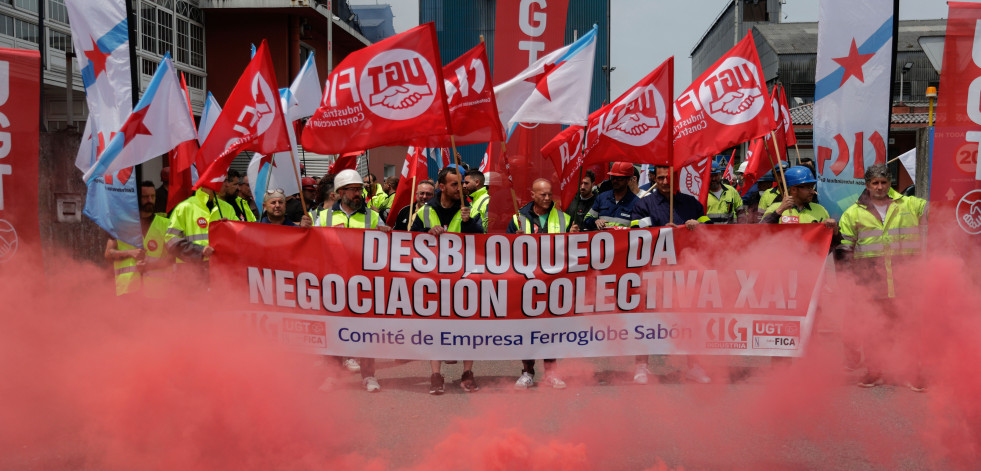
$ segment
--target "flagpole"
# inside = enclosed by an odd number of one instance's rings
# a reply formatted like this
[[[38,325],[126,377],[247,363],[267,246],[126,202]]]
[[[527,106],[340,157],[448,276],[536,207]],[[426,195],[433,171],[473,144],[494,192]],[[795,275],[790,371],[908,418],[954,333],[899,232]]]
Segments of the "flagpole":
[[[764,137],[763,139],[764,151],[767,155],[768,159],[771,164],[771,171],[775,170],[777,166],[774,162],[772,158],[773,157],[769,155],[768,146]],[[786,183],[784,179],[783,181],[784,185],[782,189],[783,193],[787,195],[786,188]],[[782,166],[781,166],[780,171],[781,177],[783,177]],[[776,174],[774,174],[774,178],[776,179]],[[779,188],[779,181],[778,186]]]
[[[782,164],[783,159],[781,155],[777,139],[775,133],[775,131],[771,130],[771,136],[773,137],[775,148],[775,152],[777,153],[779,166],[779,171],[783,185],[785,196],[787,193],[787,185]]]
[[[410,210],[407,230],[411,230],[412,225],[414,221],[415,212],[414,207],[414,195],[416,187],[416,176],[414,173],[412,177],[412,182],[410,188],[410,201],[409,208]],[[417,159],[413,155],[412,158]]]
[[[450,141],[456,164],[458,173],[460,174],[460,186],[461,208],[465,207],[466,204],[463,187],[463,182],[464,174],[462,168],[460,156],[456,148],[455,141],[455,137],[451,133],[450,137]]]
[[[125,1],[125,10],[128,26],[128,36],[130,68],[132,108],[135,108],[139,101],[140,94],[138,62],[135,46],[137,40],[136,17],[132,1]],[[141,186],[143,178],[142,165],[137,163],[134,167],[136,193],[136,204],[138,209],[140,205],[141,193]],[[44,27],[43,20],[41,25],[42,37]],[[72,85],[69,83],[66,85],[70,88]],[[43,8],[40,9],[42,16],[43,14]],[[45,49],[42,44],[41,51]],[[73,106],[70,102],[67,106]]]
[[[673,219],[674,197],[675,190],[674,189],[674,167],[672,164],[669,168],[669,183],[670,187],[669,202],[669,219],[668,224],[673,223]]]
[[[303,190],[299,174],[299,170],[296,164],[296,157],[295,150],[291,144],[290,148],[291,162],[294,171],[294,175],[296,179],[300,193],[299,194],[302,209],[304,214],[308,212],[303,195]],[[275,157],[274,154],[271,158],[269,173],[271,176],[272,170],[272,163]],[[267,184],[268,186],[268,179]]]
[[[794,147],[795,145],[795,149],[797,156],[797,164],[795,165],[801,165],[801,159],[800,157],[798,144],[795,141]]]
[[[513,183],[513,179],[510,185],[509,184],[515,216],[519,215],[518,199],[514,190]],[[506,158],[506,141],[501,141],[501,161],[504,162],[504,165],[508,165],[504,161]],[[518,231],[522,230],[520,226],[520,218],[517,218],[517,227]],[[507,173],[510,178],[510,170]]]

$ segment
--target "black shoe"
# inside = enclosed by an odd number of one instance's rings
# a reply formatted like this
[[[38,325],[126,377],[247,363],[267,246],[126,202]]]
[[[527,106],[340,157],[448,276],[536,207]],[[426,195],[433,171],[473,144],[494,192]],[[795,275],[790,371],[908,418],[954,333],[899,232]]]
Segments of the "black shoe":
[[[444,380],[443,376],[439,373],[433,373],[430,378],[431,384],[429,392],[432,395],[442,395],[444,392]]]
[[[463,372],[461,379],[461,388],[466,392],[474,392],[480,389],[475,381],[474,376],[471,370],[468,370]]]

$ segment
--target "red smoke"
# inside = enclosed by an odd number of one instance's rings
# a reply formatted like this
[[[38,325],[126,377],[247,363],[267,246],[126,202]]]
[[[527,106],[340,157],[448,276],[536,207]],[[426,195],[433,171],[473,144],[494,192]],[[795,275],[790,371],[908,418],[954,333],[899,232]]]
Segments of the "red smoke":
[[[428,367],[417,362],[418,375],[397,385],[379,370],[384,391],[370,396],[352,387],[326,395],[315,391],[324,373],[313,357],[286,352],[241,328],[240,320],[219,314],[223,299],[183,301],[179,292],[164,302],[137,305],[113,297],[108,269],[58,258],[60,267],[43,274],[35,267],[3,265],[0,275],[0,468],[8,469],[370,469],[582,470],[601,469],[685,469],[974,468],[981,443],[981,343],[981,293],[976,249],[961,245],[955,253],[936,254],[917,263],[897,285],[905,300],[890,321],[873,295],[856,287],[853,276],[839,271],[821,298],[821,313],[806,356],[792,361],[714,357],[700,359],[715,381],[710,385],[685,384],[677,370],[686,364],[681,357],[650,360],[658,380],[647,386],[632,386],[632,358],[572,359],[557,363],[570,388],[559,392],[541,386],[529,392],[510,388],[521,365],[508,361],[505,376],[480,376],[494,365],[479,361],[474,370],[485,389],[472,395],[450,392],[437,399],[425,394]],[[888,385],[868,390],[854,386],[861,374],[842,371],[842,335],[867,342],[866,349],[879,353]],[[741,251],[730,263],[763,268],[775,257],[793,252],[796,241],[719,241]],[[929,389],[924,395],[911,392],[902,384],[921,372]],[[399,389],[419,392],[400,403],[391,400]],[[450,375],[460,374],[458,365],[443,368]]]

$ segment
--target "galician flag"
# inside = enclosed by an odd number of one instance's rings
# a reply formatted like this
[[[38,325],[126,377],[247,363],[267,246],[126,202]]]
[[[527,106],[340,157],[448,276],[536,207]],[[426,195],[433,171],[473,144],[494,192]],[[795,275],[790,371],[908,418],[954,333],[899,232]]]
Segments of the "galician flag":
[[[494,88],[501,122],[510,133],[517,123],[549,123],[575,125],[585,125],[587,121],[596,45],[597,25],[570,45],[558,49],[540,59],[511,79]]]
[[[864,169],[875,163],[885,163],[887,149],[891,103],[890,90],[892,67],[894,4],[893,0],[821,0],[819,13],[814,114],[814,142],[818,175],[818,194],[821,203],[833,217],[839,217],[858,197],[864,189]]]
[[[140,164],[160,155],[167,153],[181,143],[196,138],[196,130],[169,53],[167,53],[159,65],[145,93],[130,115],[91,168],[84,175],[85,182],[91,183],[95,177]]]

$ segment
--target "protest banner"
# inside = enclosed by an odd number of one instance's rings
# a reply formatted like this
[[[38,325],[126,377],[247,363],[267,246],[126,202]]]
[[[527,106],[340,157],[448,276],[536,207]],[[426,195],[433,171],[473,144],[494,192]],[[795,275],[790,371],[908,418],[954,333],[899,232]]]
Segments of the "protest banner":
[[[0,115],[3,125],[0,131],[0,204],[0,266],[7,262],[18,260],[27,264],[38,264],[41,259],[40,230],[38,223],[38,121],[39,107],[37,99],[40,87],[39,67],[41,55],[36,51],[0,48]]]
[[[562,234],[510,235],[431,234],[333,229],[307,230],[282,226],[222,221],[211,224],[210,243],[216,248],[211,263],[212,284],[218,293],[230,293],[242,303],[228,308],[281,343],[315,353],[355,357],[468,360],[582,357],[686,353],[769,356],[797,356],[802,353],[814,320],[815,296],[833,231],[821,225],[791,225],[703,226],[694,231],[661,229]],[[768,244],[774,255],[762,266],[750,254],[728,250],[725,241],[746,239]],[[343,256],[309,256],[329,253]]]

